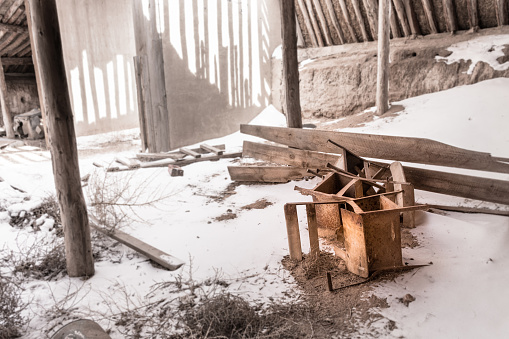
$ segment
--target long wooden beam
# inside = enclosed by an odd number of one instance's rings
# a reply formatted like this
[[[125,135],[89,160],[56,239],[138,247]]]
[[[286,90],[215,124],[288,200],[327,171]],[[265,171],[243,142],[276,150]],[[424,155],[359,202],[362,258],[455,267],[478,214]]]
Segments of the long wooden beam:
[[[320,29],[318,23],[314,14],[312,2],[311,0],[306,0],[306,5],[309,16],[312,24],[313,30],[315,34],[319,46],[321,47],[325,46],[322,38]]]
[[[321,4],[319,0],[313,0],[314,6],[317,13],[320,24],[322,28],[323,34],[324,32],[325,41],[328,46],[330,46],[334,44],[332,40],[332,39],[325,16],[323,12]]]
[[[314,175],[308,172],[307,168],[303,168],[283,166],[228,166],[228,170],[232,181],[253,182],[281,183],[285,183],[294,180],[300,180],[307,177],[313,177]]]
[[[412,1],[410,0],[403,0],[404,2],[405,9],[409,23],[410,28],[412,33],[412,35],[421,35],[421,31],[419,26],[415,12],[412,6]]]
[[[452,33],[454,33],[458,30],[456,17],[455,15],[455,11],[453,3],[453,0],[443,0],[444,14],[444,15],[448,30]]]
[[[390,23],[392,35],[393,38],[398,38],[402,36],[398,23],[397,16],[394,6],[391,5]]]
[[[496,13],[498,26],[506,25],[508,24],[507,11],[507,4],[506,0],[496,0],[496,4],[495,5],[496,9]]]
[[[426,16],[430,29],[431,34],[435,34],[439,32],[438,31],[435,20],[433,8],[431,0],[422,0],[423,7],[425,12]],[[476,1],[478,0],[474,0],[472,1]]]
[[[13,65],[33,65],[33,61],[31,57],[8,57],[4,58],[1,58],[2,64],[6,66]]]
[[[28,34],[28,27],[24,26],[20,26],[2,23],[0,23],[0,30],[13,33],[20,34]]]
[[[357,19],[358,23],[360,27],[363,38],[365,42],[370,40],[369,39],[365,26],[365,24],[360,7],[359,0],[351,0]]]
[[[467,6],[469,18],[470,27],[475,33],[479,28],[479,22],[478,11],[477,0],[467,0]]]
[[[297,129],[249,125],[241,125],[241,132],[263,138],[271,141],[305,150],[335,153],[339,153],[338,147],[327,141],[333,141],[355,154],[365,157],[398,161],[409,162],[470,169],[505,173],[509,173],[509,164],[495,161],[489,153],[478,152],[460,148],[429,139],[419,138],[364,134],[304,129]]]
[[[340,26],[331,0],[325,0],[325,1],[328,11],[330,17],[337,34],[341,44],[345,44],[345,38],[342,30]]]
[[[393,3],[402,27],[404,36],[410,36],[411,34],[410,28],[408,22],[404,5],[403,4],[402,0],[393,0]]]
[[[346,0],[339,0],[339,2],[343,16],[344,19],[349,31],[353,42],[358,42],[358,39],[352,25],[350,18],[345,1]]]
[[[363,0],[364,5],[366,12],[371,33],[372,33],[373,40],[377,40],[378,38],[378,5],[376,0]]]

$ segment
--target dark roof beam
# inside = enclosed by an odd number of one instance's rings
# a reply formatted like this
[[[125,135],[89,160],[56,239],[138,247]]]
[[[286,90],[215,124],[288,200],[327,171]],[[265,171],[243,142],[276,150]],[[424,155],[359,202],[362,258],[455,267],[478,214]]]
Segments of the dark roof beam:
[[[25,26],[19,26],[1,23],[0,24],[0,30],[18,34],[28,34],[28,28]]]
[[[33,63],[33,61],[31,57],[4,57],[6,58],[1,58],[2,64],[6,66],[11,65],[32,65]]]

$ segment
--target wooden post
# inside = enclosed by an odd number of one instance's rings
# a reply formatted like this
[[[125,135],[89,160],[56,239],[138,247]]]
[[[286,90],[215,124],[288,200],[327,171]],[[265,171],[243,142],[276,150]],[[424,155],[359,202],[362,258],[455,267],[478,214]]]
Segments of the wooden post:
[[[345,40],[344,35],[340,26],[332,3],[332,0],[325,0],[328,11],[331,18],[331,20],[338,36],[341,44],[345,44]]]
[[[31,22],[31,28],[33,32],[32,48],[34,63],[38,65],[36,74],[43,88],[43,95],[40,100],[46,115],[55,184],[64,229],[67,272],[70,277],[89,276],[94,275],[94,264],[92,254],[89,223],[86,205],[82,192],[73,117],[66,77],[57,11],[56,0],[26,0],[31,15],[26,19]]]
[[[506,5],[506,0],[496,0],[496,4],[495,5],[496,9],[496,13],[498,26],[506,25],[508,24],[507,19],[506,9],[507,3]]]
[[[431,34],[435,34],[439,32],[438,31],[434,17],[433,13],[433,9],[431,0],[422,0],[422,2],[427,19],[430,29]],[[475,1],[477,0],[472,0]]]
[[[473,32],[477,32],[479,28],[479,20],[478,15],[477,0],[467,0],[467,7],[469,16],[469,20],[470,26]]]
[[[12,126],[13,122],[11,114],[10,109],[7,103],[7,88],[4,71],[3,69],[3,65],[0,58],[0,100],[2,112],[2,116],[7,138],[14,139],[14,131]]]
[[[294,0],[280,0],[281,18],[282,55],[283,61],[283,81],[284,95],[283,108],[286,115],[288,127],[295,128],[302,128],[302,119],[300,102],[299,81],[298,61],[297,54],[297,40],[295,14],[295,4]]]
[[[457,30],[457,24],[452,0],[443,0],[444,14],[448,30],[452,33],[455,33]]]
[[[325,17],[319,0],[313,0],[316,11],[323,31],[326,42],[326,44],[330,46],[333,45],[332,37],[331,36],[328,28],[328,24]]]
[[[312,43],[313,47],[318,47],[318,41],[315,34],[306,6],[304,2],[304,0],[298,0],[298,4],[301,10],[304,20],[308,34]]]
[[[403,4],[402,0],[393,0],[394,6],[400,21],[403,31],[404,36],[410,36],[411,34],[410,28],[409,26],[407,17],[405,12],[405,8]]]
[[[379,34],[378,41],[378,62],[377,85],[377,94],[376,98],[377,112],[378,116],[388,111],[389,107],[388,103],[389,71],[390,66],[389,61],[390,22],[389,18],[390,12],[390,0],[380,0],[379,7],[379,26],[378,30]]]
[[[147,86],[142,89],[138,89],[143,97],[145,113],[144,113],[147,126],[146,130],[149,135],[143,139],[147,140],[149,152],[165,152],[171,150],[170,121],[167,102],[162,41],[160,34],[157,30],[156,19],[157,17],[155,0],[143,1],[133,0],[133,14],[136,50],[136,55],[140,57],[140,66],[143,77],[147,77],[148,82],[142,82]],[[145,18],[144,13],[148,13],[150,19]]]
[[[358,40],[352,25],[350,19],[345,1],[346,0],[339,0],[340,5],[342,10],[344,19],[350,33],[353,42],[358,42]]]
[[[306,0],[306,5],[308,12],[316,38],[320,47],[324,47],[324,43],[321,34],[320,29],[315,16],[314,14],[313,7],[311,0]]]
[[[363,18],[362,15],[360,7],[359,0],[352,0],[352,3],[361,31],[364,41],[369,41],[368,35],[365,27],[365,23]]]

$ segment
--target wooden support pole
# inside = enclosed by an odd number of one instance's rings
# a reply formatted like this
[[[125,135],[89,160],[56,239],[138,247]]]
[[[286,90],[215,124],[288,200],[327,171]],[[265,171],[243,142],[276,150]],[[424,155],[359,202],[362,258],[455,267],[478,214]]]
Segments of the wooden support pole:
[[[298,217],[297,212],[296,205],[292,204],[285,204],[284,208],[288,239],[290,258],[296,260],[302,260],[302,250],[299,229]],[[285,2],[289,0],[284,0]]]
[[[401,31],[400,31],[397,19],[397,15],[395,9],[393,5],[391,5],[390,22],[391,30],[393,39],[394,38],[398,38],[402,36]]]
[[[393,3],[402,27],[404,36],[406,36],[406,37],[411,35],[411,33],[406,14],[405,8],[403,4],[402,0],[393,0]]]
[[[373,40],[377,40],[378,34],[378,8],[377,1],[375,0],[363,0],[364,6],[366,10],[366,14],[368,19],[368,21],[370,28],[372,34]]]
[[[314,6],[318,16],[318,18],[320,22],[325,39],[326,44],[329,46],[334,45],[328,26],[328,24],[325,17],[319,0],[313,0]]]
[[[364,41],[369,41],[368,35],[365,26],[365,24],[360,7],[359,0],[351,0],[357,18],[361,31]]]
[[[507,0],[496,0],[496,5],[495,3],[496,9],[496,11],[498,26],[508,25],[507,12]]]
[[[306,0],[306,5],[308,12],[316,38],[320,47],[324,47],[324,43],[322,38],[320,29],[318,23],[314,14],[313,7],[311,0]],[[285,3],[287,1],[281,0]]]
[[[90,236],[90,230],[87,209],[81,186],[79,166],[73,117],[65,69],[56,4],[56,0],[26,0],[31,15],[26,19],[31,22],[31,28],[34,32],[32,44],[34,62],[38,65],[38,71],[36,75],[42,84],[44,92],[40,100],[46,114],[46,121],[49,137],[55,183],[64,229],[67,272],[70,277],[89,276],[94,275],[94,263],[92,255]]]
[[[301,10],[304,20],[308,34],[312,43],[313,47],[318,47],[318,41],[315,34],[306,6],[304,2],[304,0],[298,0],[298,4]]]
[[[473,32],[477,32],[479,28],[479,20],[478,13],[477,0],[467,0],[467,6],[469,17],[470,28],[471,28]]]
[[[413,9],[411,0],[403,0],[404,2],[405,9],[409,24],[412,35],[416,36],[417,35],[421,35],[420,27],[419,26],[415,12]]]
[[[431,0],[422,0],[423,7],[425,12],[426,16],[430,29],[431,34],[436,34],[439,32],[438,31],[434,17],[432,4]],[[475,1],[477,0],[472,0]]]
[[[302,119],[300,102],[299,77],[297,51],[296,20],[295,22],[295,4],[294,0],[281,0],[281,26],[282,48],[283,70],[283,83],[284,93],[283,110],[286,115],[288,127],[297,128],[302,128]]]
[[[310,251],[312,258],[318,258],[320,251],[318,235],[317,223],[316,210],[315,205],[309,203],[306,207],[308,226],[309,237],[310,243]]]
[[[453,0],[443,0],[444,14],[447,27],[448,31],[452,33],[454,33],[458,30],[457,25],[453,3]]]
[[[353,42],[358,42],[358,40],[352,25],[350,19],[345,1],[346,0],[339,0],[339,4],[340,4],[344,19],[349,31]]]
[[[7,138],[12,139],[15,137],[13,127],[13,122],[11,114],[10,109],[7,103],[7,88],[4,71],[2,61],[0,58],[0,101],[2,112],[2,116]]]
[[[379,7],[379,26],[378,30],[379,34],[378,41],[378,55],[377,92],[376,100],[377,110],[377,114],[380,115],[388,111],[389,107],[388,99],[389,93],[389,57],[390,25],[389,14],[390,16],[390,0],[380,0]]]
[[[340,26],[331,0],[325,0],[328,11],[330,17],[337,34],[338,34],[339,39],[341,44],[345,44],[345,38],[342,30]]]

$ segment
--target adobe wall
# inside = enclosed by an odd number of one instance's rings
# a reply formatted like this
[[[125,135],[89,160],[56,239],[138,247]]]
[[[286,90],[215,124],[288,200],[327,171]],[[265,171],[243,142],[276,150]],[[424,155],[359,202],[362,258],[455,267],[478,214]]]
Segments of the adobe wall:
[[[304,117],[322,116],[330,118],[336,118],[357,113],[375,105],[377,66],[377,41],[321,48],[299,49],[301,106]],[[446,49],[453,44],[488,35],[509,34],[509,26],[482,30],[477,33],[459,32],[455,35],[444,33],[409,39],[402,38],[391,40],[390,65],[390,102],[429,93],[440,91],[458,86],[470,84],[497,77],[509,77],[509,70],[495,70],[489,64],[482,62],[478,63],[471,74],[466,74],[471,62],[463,60],[449,64],[435,59],[436,56],[447,56],[451,53]],[[273,104],[281,110],[281,60],[273,59],[273,69],[272,90]],[[504,50],[505,56],[498,59],[501,64],[509,61],[509,36]]]

